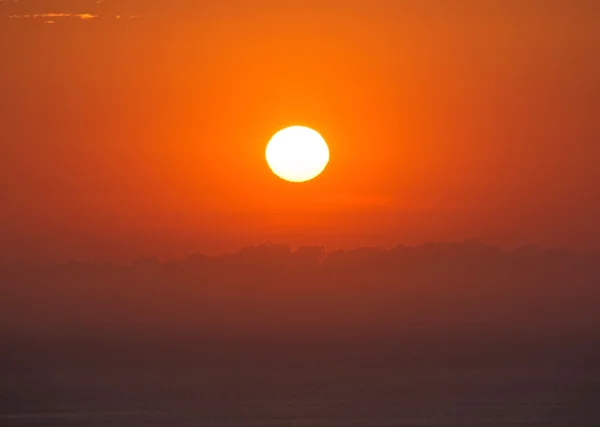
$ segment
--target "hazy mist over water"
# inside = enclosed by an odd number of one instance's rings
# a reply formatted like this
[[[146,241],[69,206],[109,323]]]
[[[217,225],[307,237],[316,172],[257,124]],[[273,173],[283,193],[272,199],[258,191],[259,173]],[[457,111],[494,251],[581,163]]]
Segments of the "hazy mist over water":
[[[5,426],[361,426],[599,426],[600,414],[596,404],[600,389],[600,349],[597,343],[600,264],[596,255],[527,247],[510,252],[475,242],[386,249],[366,248],[328,253],[321,246],[292,250],[285,245],[264,244],[215,258],[197,254],[176,262],[145,258],[126,265],[94,264],[33,265],[13,264],[2,267],[2,309],[0,318],[4,349],[0,356],[0,425]]]

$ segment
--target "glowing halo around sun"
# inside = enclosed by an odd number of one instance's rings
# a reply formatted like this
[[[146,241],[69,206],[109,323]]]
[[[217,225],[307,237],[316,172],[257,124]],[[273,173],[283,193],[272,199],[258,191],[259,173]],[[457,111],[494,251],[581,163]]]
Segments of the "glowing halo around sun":
[[[266,160],[273,173],[283,179],[292,182],[304,182],[314,178],[323,172],[329,161],[329,148],[322,136],[314,130],[303,126],[292,126],[281,130],[272,137],[266,148]]]

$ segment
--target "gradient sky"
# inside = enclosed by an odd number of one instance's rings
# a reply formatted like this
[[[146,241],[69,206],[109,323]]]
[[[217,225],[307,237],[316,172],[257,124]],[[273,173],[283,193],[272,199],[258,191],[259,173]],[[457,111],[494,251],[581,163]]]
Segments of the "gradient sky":
[[[217,252],[268,239],[296,244],[322,243],[332,246],[388,245],[473,238],[504,245],[535,243],[583,248],[600,248],[600,2],[593,0],[565,1],[410,1],[406,0],[340,1],[234,0],[214,2],[139,0],[0,0],[0,259],[103,258],[149,254],[176,256],[195,250]],[[277,130],[298,123],[316,128],[330,144],[331,163],[322,176],[306,184],[288,184],[272,175],[264,159],[264,146]]]

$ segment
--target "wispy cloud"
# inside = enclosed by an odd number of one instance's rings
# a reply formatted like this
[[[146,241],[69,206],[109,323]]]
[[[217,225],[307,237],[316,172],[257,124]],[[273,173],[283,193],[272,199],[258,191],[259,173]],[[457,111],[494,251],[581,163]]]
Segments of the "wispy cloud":
[[[81,20],[85,21],[94,19],[99,17],[98,15],[87,13],[59,13],[52,12],[48,13],[25,14],[19,15],[20,14],[9,15],[9,18],[14,19],[42,19],[47,22],[53,21],[58,18],[69,18]]]

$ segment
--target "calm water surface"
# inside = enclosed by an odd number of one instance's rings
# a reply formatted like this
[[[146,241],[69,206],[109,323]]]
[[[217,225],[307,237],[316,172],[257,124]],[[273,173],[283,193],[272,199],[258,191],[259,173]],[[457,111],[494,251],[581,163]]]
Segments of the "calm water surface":
[[[600,377],[590,371],[562,368],[462,368],[390,366],[354,366],[288,366],[268,367],[212,366],[180,369],[114,368],[61,369],[52,371],[32,370],[3,373],[0,388],[0,427],[47,426],[107,427],[196,426],[296,426],[300,427],[383,426],[474,426],[533,426],[596,427],[600,425]]]

